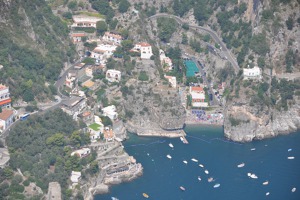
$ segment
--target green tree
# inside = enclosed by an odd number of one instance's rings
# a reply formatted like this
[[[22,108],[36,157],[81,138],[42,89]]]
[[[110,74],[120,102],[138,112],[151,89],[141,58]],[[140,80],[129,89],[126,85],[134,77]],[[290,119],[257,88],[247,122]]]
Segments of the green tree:
[[[68,3],[68,7],[69,9],[75,11],[73,10],[77,10],[78,4],[77,6],[77,1],[72,1]]]
[[[182,44],[188,44],[188,38],[186,34],[184,32],[182,35]]]
[[[65,144],[65,140],[63,134],[59,133],[57,133],[51,136],[46,139],[46,143],[47,145],[58,146],[63,146]]]
[[[102,36],[103,36],[106,31],[108,30],[108,26],[107,26],[106,22],[102,21],[98,21],[96,24],[97,33]]]
[[[294,26],[294,21],[292,17],[290,15],[289,17],[286,21],[286,25],[288,29],[288,30],[292,30]]]
[[[120,13],[124,13],[127,12],[129,7],[130,7],[130,3],[126,0],[121,0],[119,4],[118,9]]]
[[[173,19],[171,18],[161,17],[157,19],[157,23],[159,31],[158,36],[161,40],[165,42],[169,42],[169,41],[173,34],[176,30],[178,25],[176,21]]]
[[[123,40],[121,43],[121,45],[124,50],[124,51],[128,51],[133,48],[133,44],[132,40]]]
[[[112,122],[110,118],[106,116],[102,116],[101,119],[104,126],[111,126],[112,124]]]

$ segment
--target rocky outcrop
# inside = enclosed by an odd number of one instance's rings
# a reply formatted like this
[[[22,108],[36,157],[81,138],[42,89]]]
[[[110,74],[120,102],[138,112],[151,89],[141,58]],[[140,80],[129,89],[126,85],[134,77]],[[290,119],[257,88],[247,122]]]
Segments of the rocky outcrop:
[[[242,142],[249,142],[256,139],[261,139],[268,138],[276,136],[280,134],[287,134],[295,131],[300,128],[300,104],[296,104],[291,106],[288,111],[269,110],[262,113],[255,113],[255,109],[251,107],[245,105],[241,106],[229,106],[225,113],[224,130],[225,136],[230,139],[235,141]]]

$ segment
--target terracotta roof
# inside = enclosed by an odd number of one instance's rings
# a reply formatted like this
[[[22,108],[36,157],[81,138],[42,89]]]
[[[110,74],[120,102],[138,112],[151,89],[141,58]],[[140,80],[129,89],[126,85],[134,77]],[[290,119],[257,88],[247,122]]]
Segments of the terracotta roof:
[[[9,99],[1,101],[0,102],[0,106],[8,103],[11,103],[11,99],[9,97]]]
[[[82,116],[85,117],[89,116],[91,113],[92,112],[87,111],[83,113]]]
[[[107,139],[112,139],[114,136],[113,130],[111,129],[109,130],[104,130],[104,138]]]
[[[8,88],[7,87],[7,86],[0,84],[0,90]]]
[[[85,33],[74,33],[73,32],[72,37],[84,37],[85,35]]]
[[[140,42],[142,43],[139,43],[137,44],[143,47],[145,47],[152,46],[150,44],[145,42]]]
[[[203,88],[201,87],[193,87],[192,86],[191,91],[199,92],[203,91]]]
[[[13,115],[13,111],[9,109],[3,109],[1,113],[0,114],[0,119],[1,119],[5,121],[10,117]]]

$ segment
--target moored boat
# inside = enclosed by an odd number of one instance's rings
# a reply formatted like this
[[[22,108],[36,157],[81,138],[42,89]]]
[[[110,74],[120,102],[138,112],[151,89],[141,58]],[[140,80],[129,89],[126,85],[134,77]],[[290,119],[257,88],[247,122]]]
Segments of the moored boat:
[[[220,187],[220,184],[218,183],[216,184],[212,187],[216,188]]]
[[[203,171],[207,174],[209,174],[209,171],[207,170]]]
[[[188,163],[185,159],[183,162],[183,163],[187,164]]]
[[[270,182],[266,181],[261,184],[265,185],[268,185],[269,183]]]
[[[170,159],[173,158],[168,154],[166,157]]]
[[[255,151],[257,149],[253,148],[252,147],[251,151]]]
[[[295,159],[295,157],[291,156],[286,158],[290,159],[289,160]]]
[[[213,182],[214,181],[213,177],[209,177],[211,178],[208,178],[208,182]]]
[[[185,188],[182,186],[180,186],[180,189],[183,191],[185,191]]]
[[[297,191],[296,190],[295,186],[294,189],[293,187],[291,191],[293,192]]]
[[[198,175],[198,180],[201,181],[201,177],[199,176]]]
[[[288,152],[292,151],[291,147],[289,150],[288,148]]]
[[[198,162],[198,160],[194,158],[190,159],[194,162]]]
[[[242,163],[236,166],[239,168],[241,168],[245,166],[245,163]]]
[[[203,164],[199,164],[199,167],[203,168],[205,166]]]
[[[146,198],[149,198],[149,195],[145,193],[141,194]]]
[[[111,197],[111,200],[119,200],[119,199],[115,197]]]
[[[174,147],[172,143],[169,143],[169,145],[171,148],[175,148]]]
[[[267,192],[266,195],[267,196],[271,193],[269,192]]]

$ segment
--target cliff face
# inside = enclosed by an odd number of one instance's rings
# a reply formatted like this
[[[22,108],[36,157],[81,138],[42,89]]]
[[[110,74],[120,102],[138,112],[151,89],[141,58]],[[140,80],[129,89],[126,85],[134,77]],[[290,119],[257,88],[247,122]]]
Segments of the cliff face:
[[[254,110],[247,106],[233,106],[229,108],[226,112],[226,119],[224,123],[224,128],[225,136],[230,139],[236,141],[245,142],[249,142],[255,139],[261,139],[268,138],[276,136],[280,134],[286,134],[295,131],[300,128],[300,104],[291,106],[288,111],[279,111],[275,110],[271,111],[273,113],[268,112],[258,115],[253,114]],[[240,120],[236,124],[232,123],[232,118]]]

